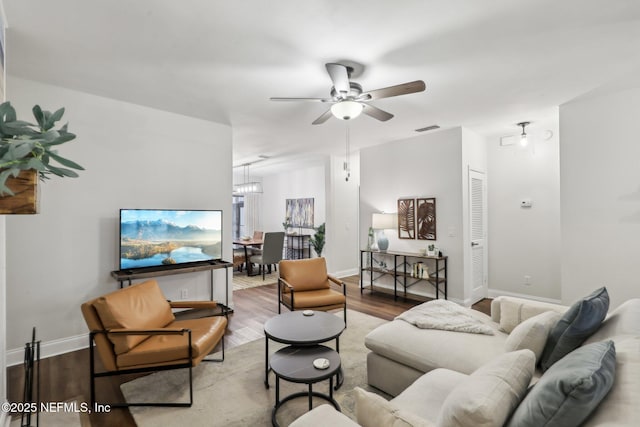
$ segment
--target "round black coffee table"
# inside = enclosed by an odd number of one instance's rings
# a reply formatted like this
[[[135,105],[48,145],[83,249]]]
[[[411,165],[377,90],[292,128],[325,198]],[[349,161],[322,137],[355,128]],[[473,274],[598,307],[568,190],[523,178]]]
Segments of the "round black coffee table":
[[[333,397],[333,376],[337,374],[341,367],[341,360],[339,354],[331,348],[321,345],[313,345],[309,346],[288,346],[279,350],[272,356],[270,364],[276,379],[276,386],[275,405],[272,411],[272,426],[278,426],[276,417],[278,409],[285,403],[292,399],[299,397],[308,397],[308,408],[312,410],[312,400],[314,396],[324,399],[330,403],[340,412],[340,406]],[[303,383],[308,385],[308,391],[294,393],[280,400],[280,379],[296,383]],[[313,384],[329,378],[329,395],[313,391]],[[323,358],[329,360],[329,367],[325,369],[316,368],[313,363],[317,358]]]
[[[329,313],[318,311],[314,311],[312,316],[306,316],[303,311],[295,311],[281,314],[270,319],[264,324],[265,340],[265,378],[264,383],[266,388],[269,388],[268,378],[269,370],[269,339],[277,342],[297,346],[310,346],[320,344],[335,339],[336,341],[336,352],[339,352],[339,338],[346,326],[343,318]],[[337,389],[341,382],[339,377]]]

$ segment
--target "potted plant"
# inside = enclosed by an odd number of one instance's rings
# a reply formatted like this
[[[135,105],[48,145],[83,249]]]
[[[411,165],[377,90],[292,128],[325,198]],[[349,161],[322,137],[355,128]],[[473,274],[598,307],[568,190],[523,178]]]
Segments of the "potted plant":
[[[77,177],[78,175],[74,170],[85,170],[82,166],[57,154],[55,147],[75,139],[76,135],[67,131],[67,123],[56,130],[55,125],[62,117],[65,110],[61,108],[54,112],[44,111],[37,104],[32,110],[37,124],[18,120],[14,109],[9,102],[0,104],[0,203],[5,205],[16,204],[21,205],[21,201],[9,200],[15,198],[29,198],[33,192],[34,208],[37,201],[35,195],[35,187],[38,178],[42,180],[48,179],[52,175],[63,177]],[[1,211],[5,213],[19,213],[4,211],[12,207],[6,205]],[[25,182],[29,190],[24,188]]]
[[[289,234],[289,229],[292,225],[290,221],[290,217],[286,217],[284,222],[282,223],[285,233],[285,234]]]
[[[310,243],[312,246],[318,257],[320,257],[324,247],[325,243],[325,223],[322,223],[321,225],[313,229],[317,232],[310,238]]]

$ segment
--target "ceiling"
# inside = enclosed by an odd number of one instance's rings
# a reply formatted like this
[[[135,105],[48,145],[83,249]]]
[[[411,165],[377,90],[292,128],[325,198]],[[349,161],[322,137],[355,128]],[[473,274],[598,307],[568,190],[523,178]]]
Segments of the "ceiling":
[[[364,115],[350,122],[351,150],[417,135],[415,129],[435,124],[445,128],[464,126],[483,135],[518,133],[517,122],[531,121],[533,126],[557,115],[557,106],[582,94],[640,71],[640,2],[636,0],[407,0],[394,2],[387,0],[239,0],[135,0],[3,0],[7,22],[7,74],[199,118],[229,124],[233,128],[234,164],[255,161],[260,155],[272,157],[250,168],[264,174],[293,159],[299,165],[329,154],[344,154],[346,123],[333,118],[323,125],[310,125],[328,106],[318,103],[271,102],[270,97],[328,97],[331,83],[323,64],[350,60],[362,66],[353,79],[369,90],[420,79],[428,85],[425,92],[371,102],[396,116],[388,122],[379,122]]]

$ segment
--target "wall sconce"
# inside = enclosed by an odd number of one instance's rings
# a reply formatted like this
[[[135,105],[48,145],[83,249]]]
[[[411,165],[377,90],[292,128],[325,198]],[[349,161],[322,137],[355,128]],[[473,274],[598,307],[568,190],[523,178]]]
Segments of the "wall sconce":
[[[531,123],[529,122],[521,122],[516,125],[523,127],[522,128],[522,132],[520,136],[520,145],[524,147],[528,146],[528,137],[525,130],[525,127]]]
[[[393,229],[397,227],[397,218],[396,214],[382,213],[374,213],[372,216],[372,228],[375,230],[380,230],[377,236],[377,240],[378,250],[381,252],[386,252],[389,246],[389,242],[384,232],[385,229]]]

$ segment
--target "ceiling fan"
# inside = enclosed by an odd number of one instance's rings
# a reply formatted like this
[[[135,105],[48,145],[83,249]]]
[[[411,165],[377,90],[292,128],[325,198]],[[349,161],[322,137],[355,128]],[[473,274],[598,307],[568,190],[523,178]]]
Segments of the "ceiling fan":
[[[339,119],[348,120],[355,118],[362,113],[381,121],[387,121],[395,116],[368,103],[374,100],[425,91],[426,86],[422,80],[415,81],[370,91],[363,92],[361,85],[349,79],[354,68],[338,63],[326,63],[326,69],[333,83],[330,93],[331,98],[307,98],[273,97],[269,100],[276,101],[312,101],[332,104],[330,108],[311,124],[317,125],[326,122],[332,115]]]

